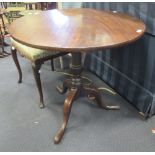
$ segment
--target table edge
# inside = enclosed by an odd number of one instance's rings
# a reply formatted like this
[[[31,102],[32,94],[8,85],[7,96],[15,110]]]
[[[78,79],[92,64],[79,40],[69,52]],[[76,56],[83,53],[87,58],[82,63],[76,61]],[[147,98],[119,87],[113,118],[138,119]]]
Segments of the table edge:
[[[46,50],[50,52],[50,51],[53,52],[51,51],[55,52],[53,51],[67,52],[65,53],[72,52],[87,52],[97,50],[106,49],[115,48],[129,44],[134,42],[141,38],[145,33],[146,26],[145,28],[144,26],[144,32],[140,34],[140,35],[135,38],[131,40],[127,40],[127,41],[116,44],[104,46],[99,46],[89,47],[73,48],[67,48],[59,47],[55,47],[41,46],[27,43],[17,39],[17,38],[14,37],[10,35],[12,39],[13,38],[16,41],[22,44],[30,47],[39,49]]]

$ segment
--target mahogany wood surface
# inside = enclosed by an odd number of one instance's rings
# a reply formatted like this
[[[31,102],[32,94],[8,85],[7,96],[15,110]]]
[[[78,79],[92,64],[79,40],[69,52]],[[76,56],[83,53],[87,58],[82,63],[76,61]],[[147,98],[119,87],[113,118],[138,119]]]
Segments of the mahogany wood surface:
[[[10,36],[15,39],[15,40],[31,47],[50,50],[57,50],[65,52],[81,52],[90,51],[96,49],[100,49],[114,47],[121,45],[127,44],[136,40],[144,34],[145,30],[145,26],[143,22],[136,18],[121,13],[108,11],[102,11],[91,9],[62,9],[64,10],[53,9],[55,10],[45,11],[39,14],[30,16],[25,16],[13,22],[9,28]]]
[[[99,49],[115,47],[121,45],[127,44],[138,39],[144,34],[145,30],[145,25],[139,20],[133,17],[119,13],[115,12],[105,11],[99,11],[91,9],[70,9],[58,10],[57,9],[50,11],[46,11],[36,15],[29,16],[25,16],[17,20],[12,23],[9,29],[11,36],[17,41],[29,46],[42,49],[47,49],[50,51],[54,51],[56,50],[66,52],[72,52],[71,73],[73,74],[72,78],[63,82],[63,87],[56,87],[60,93],[65,93],[68,89],[68,94],[65,100],[64,105],[64,111],[63,122],[55,137],[54,141],[56,144],[60,142],[64,134],[67,124],[71,110],[71,107],[74,100],[80,97],[89,96],[95,97],[95,99],[100,107],[106,110],[118,110],[119,106],[106,105],[106,103],[102,101],[101,93],[99,91],[92,83],[86,84],[82,82],[81,71],[82,73],[81,56],[81,52],[90,51],[95,49]]]

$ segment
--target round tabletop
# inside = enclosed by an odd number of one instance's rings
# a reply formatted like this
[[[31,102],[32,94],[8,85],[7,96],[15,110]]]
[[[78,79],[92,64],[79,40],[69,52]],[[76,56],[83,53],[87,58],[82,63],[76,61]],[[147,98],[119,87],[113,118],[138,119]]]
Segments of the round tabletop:
[[[21,43],[28,46],[36,48],[45,49],[52,51],[57,50],[64,52],[81,52],[90,51],[95,49],[99,49],[115,47],[120,45],[124,45],[134,41],[141,37],[145,31],[145,26],[143,22],[136,18],[114,11],[113,12],[109,11],[100,11],[92,9],[69,9],[59,10],[55,9],[48,11],[43,11],[42,13],[29,16],[25,16],[20,18],[13,22],[9,28],[9,31],[12,38]]]

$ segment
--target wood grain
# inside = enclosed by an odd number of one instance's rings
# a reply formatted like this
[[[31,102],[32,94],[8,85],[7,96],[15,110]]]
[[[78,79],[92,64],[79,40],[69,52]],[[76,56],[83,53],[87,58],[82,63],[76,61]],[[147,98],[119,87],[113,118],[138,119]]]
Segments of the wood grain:
[[[96,49],[108,48],[126,44],[135,41],[143,35],[145,31],[145,26],[143,22],[138,19],[131,17],[127,15],[116,12],[104,11],[100,11],[92,9],[66,9],[62,10],[54,9],[55,10],[45,11],[40,14],[24,17],[20,18],[13,22],[9,28],[9,31],[12,37],[17,41],[29,46],[37,48],[45,49],[53,51],[53,50],[57,50],[65,52],[81,52],[90,51]]]

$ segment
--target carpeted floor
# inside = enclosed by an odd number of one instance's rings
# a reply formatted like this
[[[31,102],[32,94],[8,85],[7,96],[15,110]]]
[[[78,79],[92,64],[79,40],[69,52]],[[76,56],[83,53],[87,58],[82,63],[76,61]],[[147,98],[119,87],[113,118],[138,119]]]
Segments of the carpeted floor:
[[[30,63],[23,58],[19,57],[23,72],[23,84],[17,84],[18,74],[11,56],[8,57],[0,60],[0,151],[41,151],[39,152],[48,151],[57,151],[61,152],[66,151],[136,151],[155,151],[155,134],[152,133],[151,129],[155,127],[155,117],[145,121],[140,118],[136,109],[122,98],[118,95],[112,95],[108,92],[104,92],[105,102],[113,104],[120,104],[121,108],[119,111],[108,111],[100,109],[91,101],[85,98],[82,98],[73,103],[71,115],[66,132],[61,143],[56,146],[53,142],[54,137],[57,130],[60,126],[62,121],[62,114],[63,102],[65,98],[65,95],[61,95],[56,91],[55,86],[60,80],[64,78],[63,75],[50,71],[50,66],[48,62],[42,67],[41,78],[42,79],[44,96],[46,107],[43,109],[39,109],[37,104],[39,100],[38,94],[32,72]],[[105,83],[90,73],[84,72],[87,76],[94,80],[97,86],[103,86],[108,87]]]

